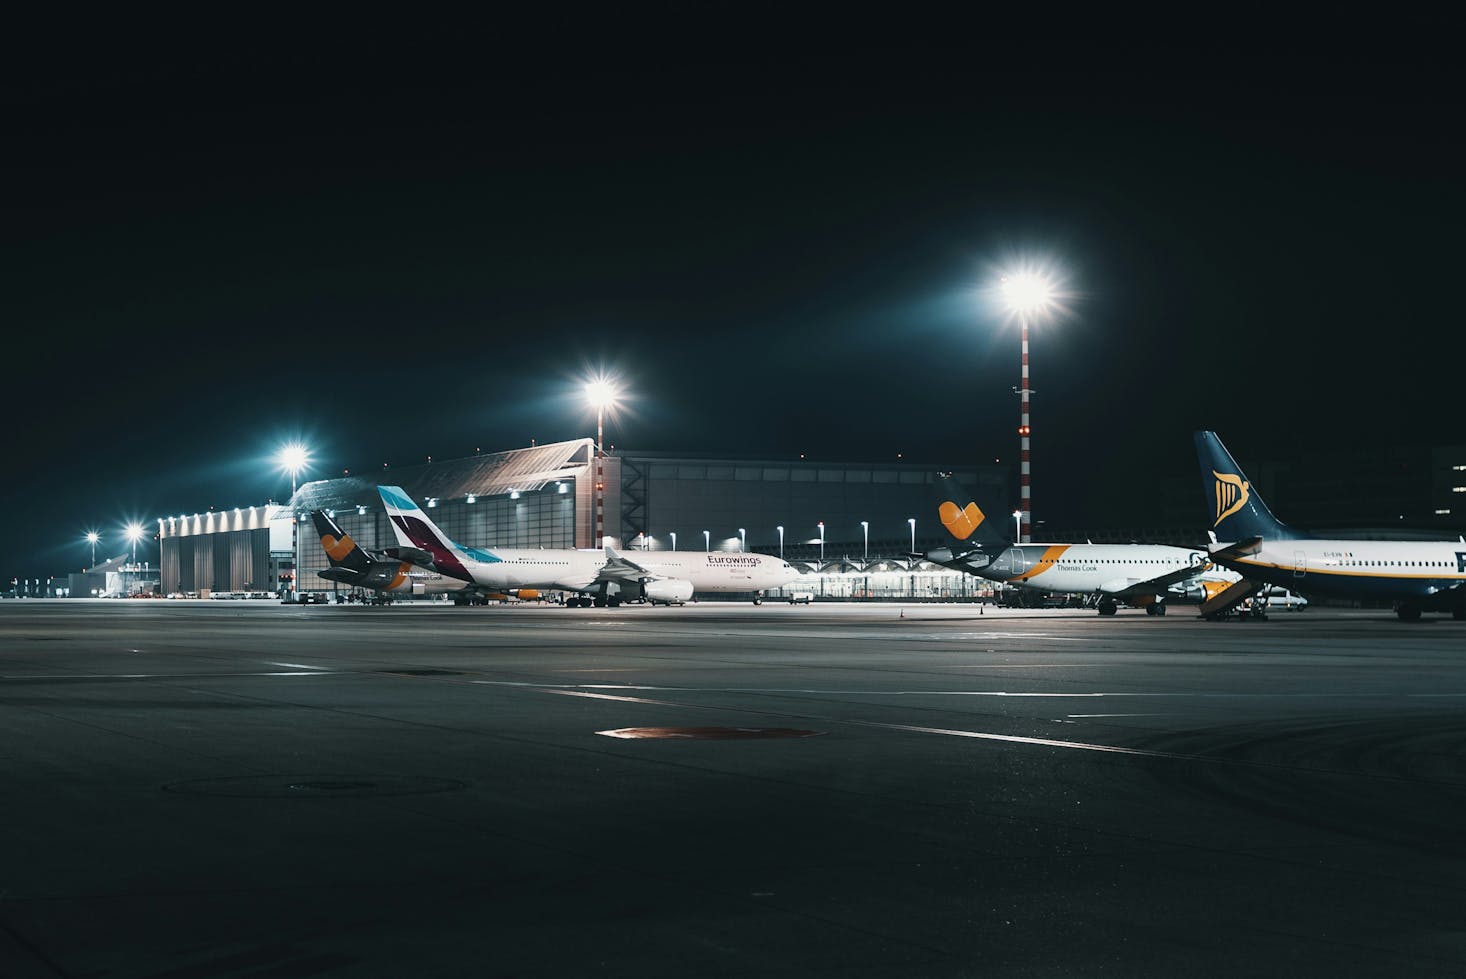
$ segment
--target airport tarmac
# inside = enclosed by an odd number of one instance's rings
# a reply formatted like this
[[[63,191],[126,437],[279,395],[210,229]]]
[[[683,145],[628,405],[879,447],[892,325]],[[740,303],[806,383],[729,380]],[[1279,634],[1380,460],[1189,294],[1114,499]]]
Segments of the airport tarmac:
[[[566,609],[542,606],[287,606],[271,602],[12,600],[0,602],[1,977],[28,977],[935,976],[1458,976],[1466,971],[1466,621],[1314,608],[1257,622],[1204,622],[1183,606],[1164,616],[948,605],[703,603],[675,608]]]

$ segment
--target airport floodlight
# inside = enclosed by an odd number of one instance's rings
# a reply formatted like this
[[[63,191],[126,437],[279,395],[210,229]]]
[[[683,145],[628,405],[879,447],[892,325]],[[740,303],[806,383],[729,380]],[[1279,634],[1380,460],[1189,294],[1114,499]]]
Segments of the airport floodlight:
[[[784,526],[780,525],[776,528],[778,534],[779,542],[779,549],[780,559],[783,560],[784,556]]]
[[[671,550],[675,552],[677,548],[677,533],[673,531],[669,533],[671,544]]]
[[[1058,306],[1060,298],[1056,279],[1041,270],[1022,268],[1000,276],[999,287],[1004,302],[1010,312],[1017,315],[1021,329],[1021,385],[1018,390],[1020,397],[1020,503],[1022,511],[1016,543],[1028,543],[1029,537],[1023,529],[1033,527],[1031,496],[1031,437],[1030,401],[1032,392],[1030,377],[1029,327],[1031,318],[1048,312]]]
[[[604,470],[604,418],[606,410],[614,406],[618,395],[617,387],[609,380],[601,376],[587,382],[584,389],[588,403],[595,407],[597,415],[597,426],[595,446],[596,467],[595,480],[595,523],[594,532],[595,546],[598,550],[604,544],[604,497],[605,493]]]
[[[89,531],[84,537],[91,546],[91,567],[95,568],[95,553],[96,545],[100,538],[98,532],[94,531]]]
[[[705,551],[710,551],[710,530],[702,530],[705,538]]]
[[[911,517],[907,521],[910,529],[911,541],[911,553],[916,554],[915,541],[915,532],[916,518]]]
[[[130,524],[126,527],[125,534],[132,544],[132,562],[135,566],[136,560],[136,548],[138,540],[143,537],[145,530],[141,524],[135,522]]]
[[[746,551],[746,530],[740,527],[738,531],[739,535],[739,544],[740,552]]]
[[[1015,520],[1015,541],[1020,539],[1022,531],[1021,526],[1022,512],[1021,510],[1016,510],[1011,514]]]
[[[308,448],[299,443],[292,443],[283,447],[280,451],[278,459],[282,469],[290,473],[292,482],[292,501],[296,491],[298,473],[307,466],[310,460]]]
[[[868,560],[868,521],[860,521],[863,533],[863,562]]]
[[[1055,300],[1057,290],[1053,282],[1047,277],[1035,272],[1021,271],[1001,276],[1000,290],[1009,309],[1019,314],[1032,314],[1042,312],[1051,306]]]
[[[824,558],[825,532],[825,525],[823,521],[818,522],[820,550],[820,559],[823,564]]]

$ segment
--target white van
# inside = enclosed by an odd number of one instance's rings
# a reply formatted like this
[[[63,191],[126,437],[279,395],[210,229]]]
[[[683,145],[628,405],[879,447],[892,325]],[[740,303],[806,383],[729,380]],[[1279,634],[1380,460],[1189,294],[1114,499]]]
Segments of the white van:
[[[1299,611],[1306,607],[1309,603],[1307,599],[1301,595],[1279,586],[1271,586],[1266,589],[1261,597],[1265,596],[1269,610],[1278,610]]]

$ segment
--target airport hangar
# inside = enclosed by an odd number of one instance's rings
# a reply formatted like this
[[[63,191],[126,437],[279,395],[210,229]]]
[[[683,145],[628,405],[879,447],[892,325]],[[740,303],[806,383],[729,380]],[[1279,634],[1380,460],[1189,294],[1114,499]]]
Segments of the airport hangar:
[[[288,591],[292,572],[295,592],[331,593],[340,586],[317,575],[328,563],[308,516],[312,509],[331,510],[342,529],[367,550],[397,546],[377,489],[378,484],[402,486],[452,540],[474,547],[595,548],[595,440],[586,438],[303,483],[288,503],[159,519],[160,570],[158,588],[163,593]],[[905,463],[851,463],[704,458],[662,453],[617,452],[604,457],[603,527],[606,542],[627,552],[672,549],[674,533],[677,550],[747,550],[779,555],[813,573],[858,570],[876,564],[912,569],[909,553],[947,542],[937,523],[932,478],[939,466]],[[990,499],[1009,499],[1011,467],[995,465],[955,470],[959,479]],[[971,575],[941,572],[959,579],[965,593]]]

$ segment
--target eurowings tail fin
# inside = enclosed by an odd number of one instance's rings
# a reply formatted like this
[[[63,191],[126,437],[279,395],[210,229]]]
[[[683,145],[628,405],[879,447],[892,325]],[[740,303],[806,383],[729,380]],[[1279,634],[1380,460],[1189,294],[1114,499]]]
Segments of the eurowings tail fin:
[[[1215,433],[1210,431],[1197,431],[1194,436],[1201,473],[1208,531],[1221,541],[1240,542],[1254,539],[1279,540],[1297,539],[1306,536],[1281,522],[1272,513]]]
[[[415,548],[430,555],[434,567],[443,573],[466,580],[473,580],[466,566],[470,559],[464,549],[447,537],[400,486],[378,486],[378,490],[398,541],[404,548]]]

